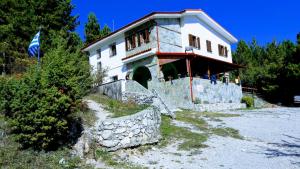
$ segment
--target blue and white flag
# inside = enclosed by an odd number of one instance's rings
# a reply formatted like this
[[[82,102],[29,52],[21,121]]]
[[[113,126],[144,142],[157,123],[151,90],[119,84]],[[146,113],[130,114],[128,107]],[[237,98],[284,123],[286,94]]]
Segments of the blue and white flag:
[[[36,55],[37,53],[39,56],[40,41],[39,43],[40,32],[40,30],[35,36],[31,42],[28,49],[28,54],[32,57]]]

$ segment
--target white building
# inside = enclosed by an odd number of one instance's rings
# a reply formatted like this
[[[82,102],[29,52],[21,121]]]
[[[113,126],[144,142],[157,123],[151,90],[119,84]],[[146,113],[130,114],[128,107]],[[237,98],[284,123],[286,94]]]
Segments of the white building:
[[[232,63],[231,44],[236,43],[237,39],[210,17],[203,10],[185,10],[180,12],[155,12],[148,15],[127,25],[103,38],[96,41],[84,47],[83,51],[89,52],[89,61],[95,71],[102,68],[108,70],[105,83],[122,79],[131,79],[135,80],[147,88],[147,82],[150,80],[166,81],[183,77],[208,77],[213,74],[218,74],[238,68],[239,66]]]

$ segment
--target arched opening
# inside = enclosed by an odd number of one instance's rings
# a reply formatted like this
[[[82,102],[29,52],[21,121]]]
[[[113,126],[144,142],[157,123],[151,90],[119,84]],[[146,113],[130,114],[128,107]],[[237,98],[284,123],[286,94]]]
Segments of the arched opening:
[[[164,65],[163,65],[161,69],[163,73],[165,81],[168,81],[172,79],[178,79],[178,71],[176,67],[173,63],[169,63]]]
[[[148,68],[144,66],[142,66],[135,68],[135,70],[133,72],[133,77],[132,79],[136,81],[140,84],[146,88],[148,88],[148,81],[151,80],[151,74]]]

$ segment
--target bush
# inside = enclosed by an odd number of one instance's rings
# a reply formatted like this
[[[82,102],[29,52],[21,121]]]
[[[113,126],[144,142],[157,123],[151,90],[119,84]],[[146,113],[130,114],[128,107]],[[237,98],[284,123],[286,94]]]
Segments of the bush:
[[[12,111],[11,104],[10,104],[12,101],[16,92],[17,86],[18,86],[18,82],[15,78],[9,77],[1,77],[0,80],[0,114],[4,114],[6,116],[12,116]]]
[[[34,66],[28,69],[26,73],[19,79],[13,78],[1,80],[0,85],[0,111],[4,113],[7,117],[11,117],[9,121],[16,139],[25,148],[29,148],[49,150],[55,149],[67,142],[71,142],[74,136],[79,136],[73,131],[80,131],[73,128],[74,124],[78,125],[72,115],[79,109],[75,106],[81,102],[81,98],[85,95],[91,86],[90,69],[89,65],[85,57],[78,51],[71,52],[66,46],[64,39],[59,38],[54,41],[58,43],[57,47],[45,55],[40,66]]]
[[[58,143],[64,139],[68,132],[68,116],[71,112],[71,100],[68,96],[63,94],[55,87],[46,88],[46,87],[42,85],[41,80],[40,71],[36,69],[32,70],[21,79],[15,94],[10,104],[11,110],[13,113],[10,123],[12,127],[12,131],[15,135],[16,140],[22,144],[23,148],[33,147],[35,149],[51,149],[57,146]]]
[[[248,96],[244,96],[241,101],[241,102],[246,104],[247,108],[249,108],[254,106],[254,99],[252,97]]]

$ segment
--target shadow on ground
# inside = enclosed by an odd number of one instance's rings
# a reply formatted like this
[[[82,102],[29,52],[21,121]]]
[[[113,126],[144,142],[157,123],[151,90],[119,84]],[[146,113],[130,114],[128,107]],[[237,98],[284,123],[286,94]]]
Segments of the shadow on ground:
[[[287,138],[278,143],[267,143],[273,147],[271,148],[267,148],[264,153],[267,157],[267,158],[286,157],[290,157],[299,158],[300,156],[300,138],[288,135],[283,135]],[[298,166],[300,166],[300,159],[297,159],[297,161],[291,161],[291,164]]]

